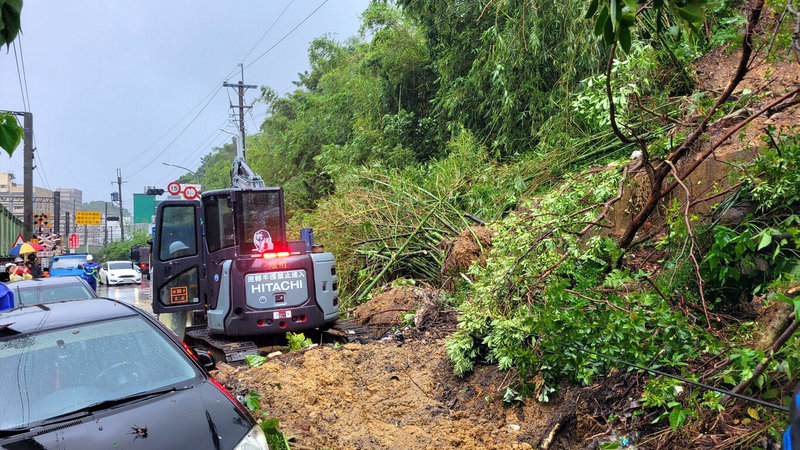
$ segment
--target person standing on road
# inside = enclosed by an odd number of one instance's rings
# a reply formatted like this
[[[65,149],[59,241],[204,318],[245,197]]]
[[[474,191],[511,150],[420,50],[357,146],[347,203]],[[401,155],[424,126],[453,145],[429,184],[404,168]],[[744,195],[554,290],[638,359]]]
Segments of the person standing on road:
[[[33,278],[41,278],[41,273],[39,265],[37,262],[37,258],[35,253],[28,254],[27,260],[24,264],[28,267]]]
[[[99,276],[99,265],[93,261],[93,256],[88,254],[87,258],[87,262],[78,266],[82,271],[81,276],[91,287],[95,292],[97,288],[97,280]]]

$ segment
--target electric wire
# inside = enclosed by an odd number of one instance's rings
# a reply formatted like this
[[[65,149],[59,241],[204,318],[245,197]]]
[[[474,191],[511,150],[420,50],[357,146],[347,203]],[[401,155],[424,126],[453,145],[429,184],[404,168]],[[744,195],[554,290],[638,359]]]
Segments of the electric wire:
[[[28,108],[24,91],[23,86],[23,82],[18,55],[17,56],[17,51],[16,40],[12,42],[12,43],[17,71],[20,88],[20,91],[23,104],[23,110],[26,112],[30,112]]]
[[[275,25],[289,8],[294,2],[294,0],[290,0],[289,2],[283,10],[267,29],[258,40],[245,55],[241,60],[242,61],[246,60],[247,58],[255,49],[272,29]]]
[[[186,125],[177,136],[170,141],[167,145],[146,164],[137,170],[130,174],[125,179],[126,181],[135,175],[141,172],[149,166],[165,153],[189,128],[208,106],[222,88],[222,84],[220,84],[216,90],[208,99],[200,110]]]
[[[214,140],[215,135],[211,135],[212,140],[209,140],[208,144],[202,145],[195,150],[195,152],[208,148],[214,148],[219,147],[224,144],[227,140],[226,136],[219,136],[223,138],[221,139]],[[177,178],[176,174],[178,170],[183,170],[180,168],[173,168],[167,173],[166,177],[162,179],[161,184],[165,185]],[[186,159],[177,165],[184,166],[186,163]],[[192,171],[197,175],[197,169]],[[221,133],[218,129],[217,133]]]
[[[652,373],[677,380],[692,385],[727,395],[736,398],[761,405],[766,407],[788,413],[790,408],[752,397],[736,393],[726,389],[717,387],[704,383],[692,380],[679,376],[629,362],[618,358],[593,351],[578,345],[566,343],[556,339],[552,339],[556,344],[608,360],[640,370]],[[529,335],[538,339],[543,339],[543,336],[515,327],[517,330],[529,333]]]
[[[291,34],[311,17],[328,2],[328,0],[324,0],[320,5],[309,14],[300,22],[294,27],[290,30],[273,45],[253,60],[243,67],[243,69],[248,68],[267,54],[276,47]]]
[[[22,74],[21,79],[21,88],[24,83],[24,90],[23,103],[26,105],[25,108],[27,112],[32,112],[30,97],[27,80],[27,73],[24,58],[24,53],[22,39],[22,34],[18,34],[15,44],[18,41],[19,49],[19,61],[17,65],[18,73],[21,65]],[[37,156],[36,152],[38,148],[36,141],[36,136],[34,130],[31,130],[31,136],[33,143],[33,147],[34,153],[33,158],[36,163],[35,168],[43,185],[49,190],[52,191],[43,162],[43,159]],[[16,44],[14,48],[16,59]]]

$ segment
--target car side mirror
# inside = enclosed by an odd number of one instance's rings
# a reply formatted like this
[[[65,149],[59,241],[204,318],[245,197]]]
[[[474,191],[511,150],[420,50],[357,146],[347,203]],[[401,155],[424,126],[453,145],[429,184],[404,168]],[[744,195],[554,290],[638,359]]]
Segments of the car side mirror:
[[[208,371],[212,370],[216,368],[215,362],[213,357],[208,351],[196,348],[194,350],[197,355],[197,357],[202,366]]]

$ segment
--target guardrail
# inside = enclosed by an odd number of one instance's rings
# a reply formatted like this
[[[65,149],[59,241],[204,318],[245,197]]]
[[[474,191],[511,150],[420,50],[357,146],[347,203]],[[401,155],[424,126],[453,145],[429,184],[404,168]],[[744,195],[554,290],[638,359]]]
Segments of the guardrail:
[[[7,256],[13,245],[16,239],[23,231],[23,222],[14,216],[10,211],[0,204],[0,256]]]

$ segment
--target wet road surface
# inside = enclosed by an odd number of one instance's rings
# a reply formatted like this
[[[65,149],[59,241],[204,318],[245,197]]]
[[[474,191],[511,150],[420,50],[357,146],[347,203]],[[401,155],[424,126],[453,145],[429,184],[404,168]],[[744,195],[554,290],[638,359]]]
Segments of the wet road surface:
[[[151,304],[151,285],[150,281],[145,279],[141,283],[118,285],[110,285],[99,284],[97,290],[98,296],[110,298],[131,304],[144,310],[150,312],[152,311]]]

